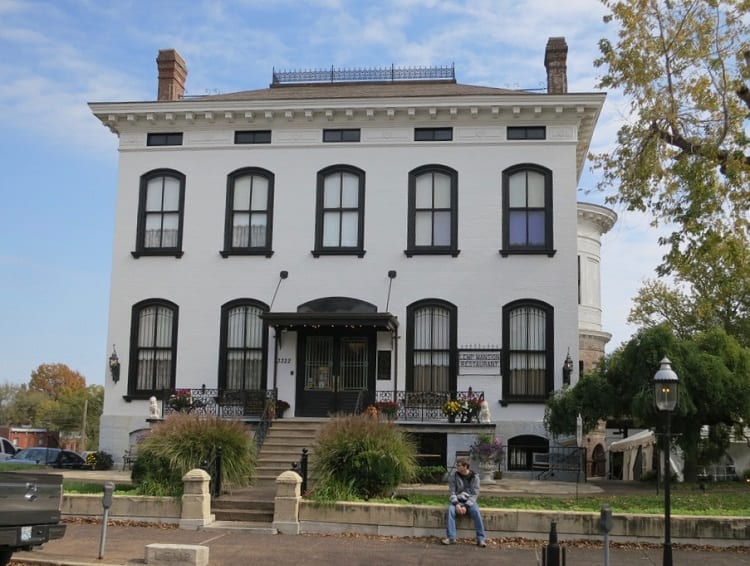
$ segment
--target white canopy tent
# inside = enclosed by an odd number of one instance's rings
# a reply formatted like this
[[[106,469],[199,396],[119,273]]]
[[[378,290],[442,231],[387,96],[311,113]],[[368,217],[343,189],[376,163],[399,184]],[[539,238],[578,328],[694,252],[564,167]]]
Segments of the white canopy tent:
[[[619,453],[623,452],[623,480],[630,481],[640,477],[644,473],[649,471],[653,456],[653,448],[656,441],[654,433],[650,430],[644,430],[626,438],[612,442],[609,447],[609,452]],[[636,464],[640,464],[640,473],[635,473],[635,469]],[[640,459],[638,459],[639,450],[641,455]]]

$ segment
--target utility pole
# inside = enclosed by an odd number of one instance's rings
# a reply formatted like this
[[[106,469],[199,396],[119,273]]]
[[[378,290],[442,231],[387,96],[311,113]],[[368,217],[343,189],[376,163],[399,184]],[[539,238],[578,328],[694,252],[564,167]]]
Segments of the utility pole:
[[[86,451],[86,432],[87,418],[88,400],[87,396],[84,401],[83,413],[81,427],[81,433],[82,447],[80,451]]]

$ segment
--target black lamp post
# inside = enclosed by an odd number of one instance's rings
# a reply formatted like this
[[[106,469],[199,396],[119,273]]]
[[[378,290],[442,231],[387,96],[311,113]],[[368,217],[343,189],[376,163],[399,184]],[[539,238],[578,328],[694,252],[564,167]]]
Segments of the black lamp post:
[[[678,385],[679,379],[676,373],[672,370],[670,360],[665,356],[660,363],[660,368],[653,377],[655,405],[658,410],[666,414],[666,429],[664,455],[664,482],[665,504],[665,536],[663,552],[663,566],[672,566],[671,520],[670,513],[670,451],[671,429],[671,416],[678,403]]]
[[[109,359],[109,366],[112,378],[115,383],[119,382],[120,372],[120,362],[116,351],[114,343],[113,346],[113,351]]]

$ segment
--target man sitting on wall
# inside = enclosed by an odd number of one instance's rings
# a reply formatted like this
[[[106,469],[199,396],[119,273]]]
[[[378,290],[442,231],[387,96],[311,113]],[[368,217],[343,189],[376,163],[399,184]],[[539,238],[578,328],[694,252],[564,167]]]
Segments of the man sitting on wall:
[[[456,515],[464,515],[469,514],[473,520],[475,528],[477,545],[481,547],[486,547],[485,534],[483,523],[477,502],[480,486],[479,476],[470,469],[470,462],[466,459],[462,458],[457,460],[455,470],[451,472],[449,479],[449,501],[447,517],[447,537],[440,542],[445,545],[456,544]]]

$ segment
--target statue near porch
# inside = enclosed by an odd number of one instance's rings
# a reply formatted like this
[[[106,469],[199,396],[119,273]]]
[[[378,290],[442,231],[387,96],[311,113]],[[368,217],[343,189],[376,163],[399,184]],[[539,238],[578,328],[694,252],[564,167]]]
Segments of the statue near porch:
[[[157,399],[154,395],[149,398],[149,404],[150,416],[149,418],[153,419],[157,419],[160,417],[159,413],[159,409]]]
[[[492,419],[490,413],[489,406],[486,400],[482,400],[480,407],[480,410],[478,415],[478,419],[480,423],[490,423]]]

